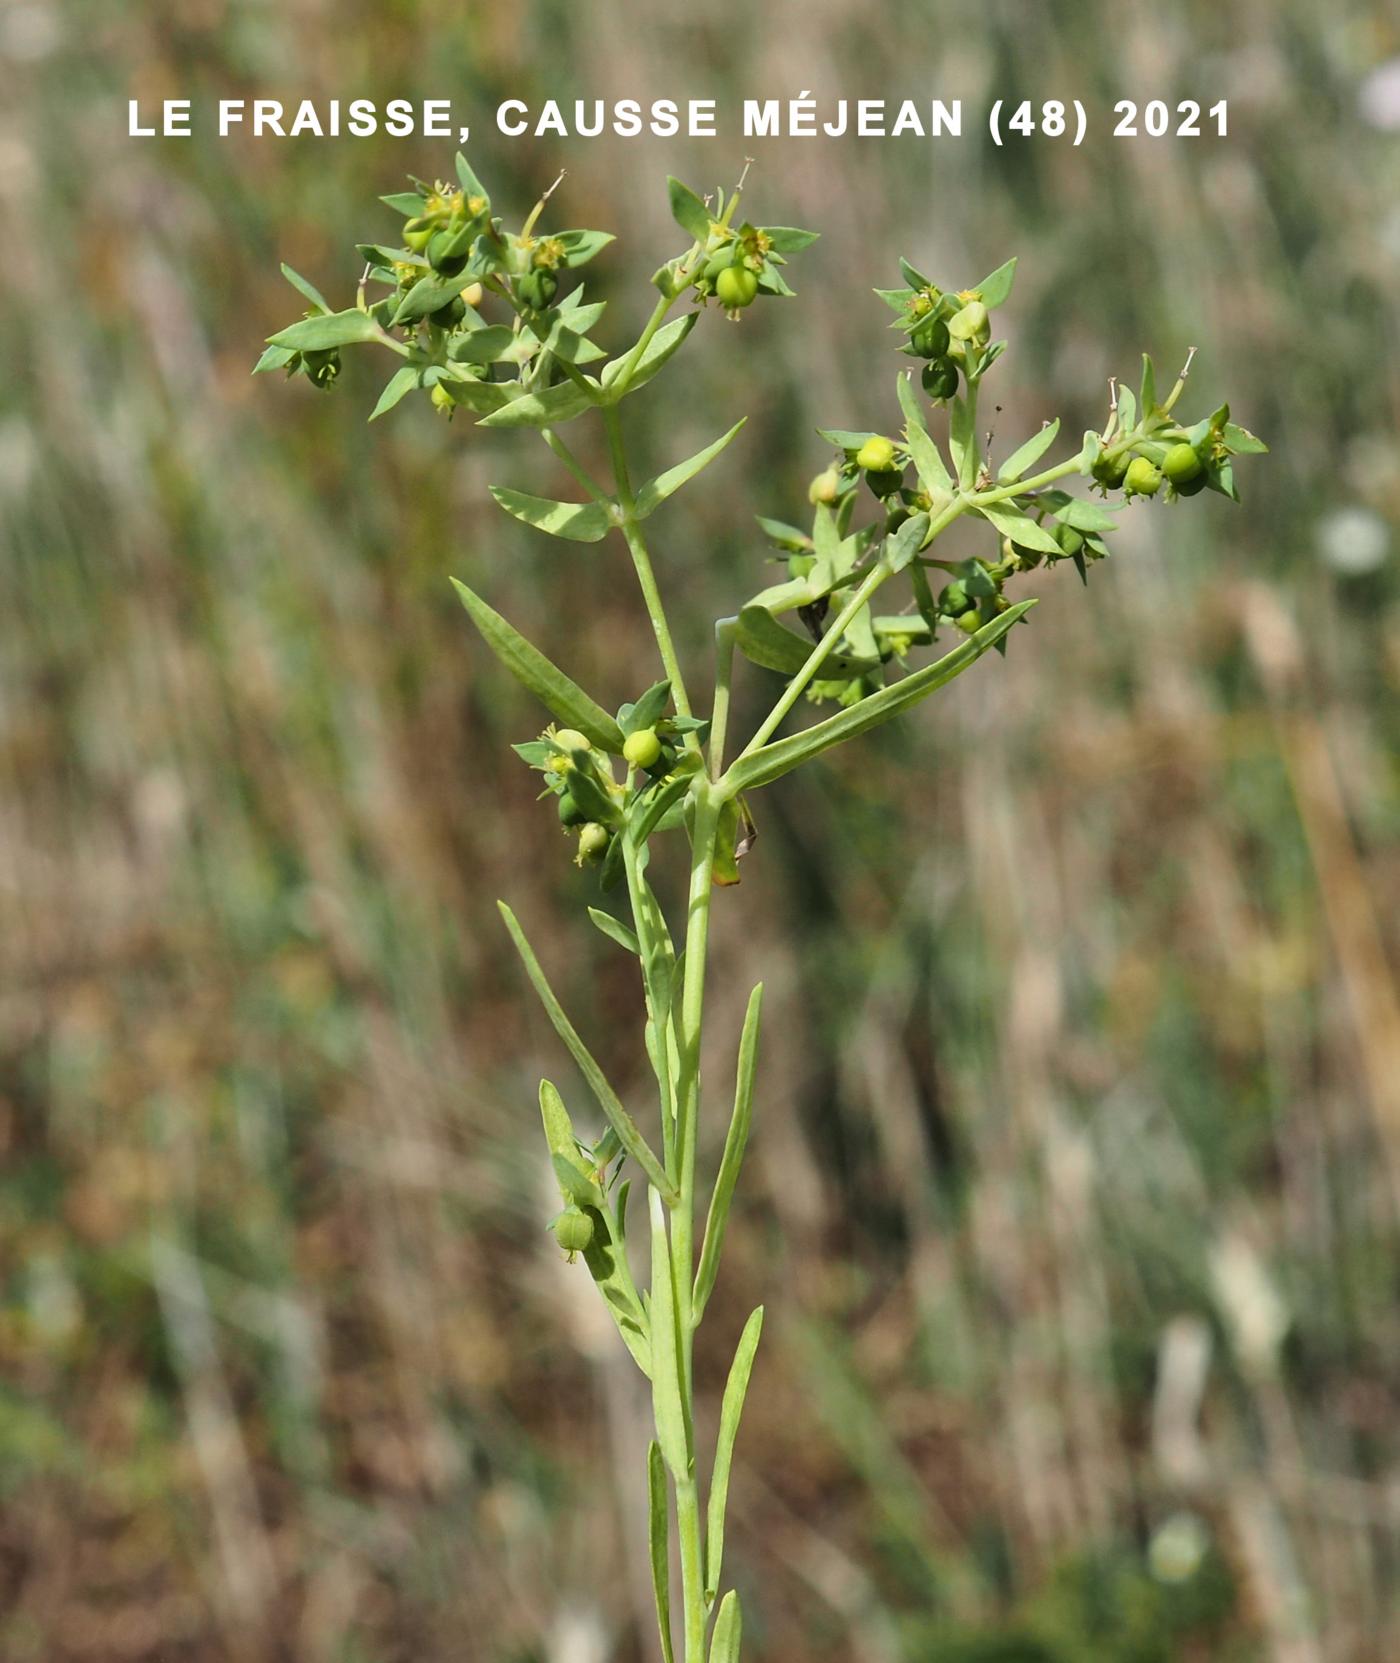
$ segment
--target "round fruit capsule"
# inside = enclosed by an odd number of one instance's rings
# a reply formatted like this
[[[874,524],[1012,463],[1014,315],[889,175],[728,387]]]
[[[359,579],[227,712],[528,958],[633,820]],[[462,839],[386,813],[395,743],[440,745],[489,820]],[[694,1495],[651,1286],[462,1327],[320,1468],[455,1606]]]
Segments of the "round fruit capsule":
[[[632,768],[649,769],[658,761],[662,753],[661,741],[653,728],[647,728],[629,734],[624,741],[623,752],[624,759]]]
[[[1187,442],[1180,442],[1170,447],[1163,460],[1161,471],[1166,479],[1178,487],[1193,480],[1201,474],[1203,465],[1194,447]]]
[[[835,503],[840,493],[840,473],[835,467],[830,467],[811,481],[808,490],[809,502],[815,505]]]
[[[566,828],[570,828],[583,825],[587,820],[587,816],[577,804],[571,794],[566,791],[558,796],[558,816],[561,824]]]
[[[917,355],[926,359],[938,359],[946,354],[950,340],[949,326],[940,318],[927,318],[920,322],[911,333],[910,343]]]
[[[1124,480],[1124,489],[1129,495],[1152,496],[1156,494],[1162,484],[1162,474],[1158,467],[1147,458],[1139,456],[1134,458],[1129,465]]]
[[[558,1246],[567,1254],[571,1262],[577,1253],[586,1251],[594,1238],[595,1228],[592,1218],[580,1208],[570,1205],[554,1221],[551,1228]]]
[[[953,339],[966,342],[984,340],[990,332],[988,308],[979,300],[972,300],[963,306],[951,319],[948,326],[949,334]]]
[[[747,307],[752,303],[758,293],[758,276],[745,265],[732,265],[720,270],[715,279],[715,294],[721,305],[731,311]]]
[[[566,728],[557,730],[552,735],[554,743],[566,751],[587,751],[591,749],[591,743],[586,736],[577,730]]]
[[[927,394],[935,400],[944,400],[956,394],[959,378],[956,365],[947,357],[939,357],[926,364],[921,375],[922,386]]]
[[[611,839],[611,835],[607,828],[600,823],[589,821],[582,826],[579,833],[578,850],[580,861],[599,861],[605,855]]]
[[[959,615],[955,621],[958,629],[968,635],[974,634],[981,626],[982,621],[978,610],[973,608]]]
[[[1091,475],[1096,482],[1106,487],[1115,488],[1122,484],[1127,471],[1128,463],[1126,458],[1112,455],[1102,451],[1091,465]]]
[[[546,309],[551,303],[558,291],[558,279],[552,271],[536,268],[526,273],[516,281],[517,293],[525,304],[536,310]]]
[[[938,610],[945,616],[954,618],[966,611],[971,604],[965,585],[960,579],[955,579],[943,588],[938,598]]]
[[[893,470],[896,464],[896,448],[891,440],[878,434],[864,441],[856,452],[855,459],[856,466],[867,472],[881,473]]]

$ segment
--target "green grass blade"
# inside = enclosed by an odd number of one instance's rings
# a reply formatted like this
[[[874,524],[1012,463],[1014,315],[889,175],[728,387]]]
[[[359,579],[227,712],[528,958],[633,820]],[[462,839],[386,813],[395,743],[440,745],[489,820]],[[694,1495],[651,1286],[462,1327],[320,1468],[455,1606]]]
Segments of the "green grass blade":
[[[669,1205],[675,1205],[678,1197],[658,1160],[570,1021],[554,993],[512,910],[503,902],[498,902],[499,909],[529,978],[555,1029],[572,1055],[624,1150],[633,1158]]]
[[[653,1439],[648,1449],[649,1539],[652,1579],[663,1659],[663,1663],[675,1663],[671,1630],[668,1498],[663,1458],[659,1445]]]
[[[613,754],[621,755],[624,737],[614,719],[488,604],[454,577],[453,586],[484,640],[511,674],[560,721],[583,732],[592,742]]]
[[[710,1204],[694,1290],[693,1306],[694,1320],[698,1325],[714,1286],[729,1212],[751,1125],[753,1091],[763,987],[761,982],[752,990],[739,1043],[735,1100],[720,1166]]]
[[[765,785],[835,745],[858,736],[903,712],[953,679],[999,641],[1036,601],[1019,602],[942,659],[883,689],[837,715],[789,737],[770,744],[733,763],[718,786],[726,798]]]
[[[707,1602],[712,1603],[718,1589],[722,1560],[728,1488],[734,1448],[753,1364],[763,1325],[764,1309],[760,1305],[751,1315],[740,1337],[722,1400],[720,1425],[708,1499],[705,1570]]]

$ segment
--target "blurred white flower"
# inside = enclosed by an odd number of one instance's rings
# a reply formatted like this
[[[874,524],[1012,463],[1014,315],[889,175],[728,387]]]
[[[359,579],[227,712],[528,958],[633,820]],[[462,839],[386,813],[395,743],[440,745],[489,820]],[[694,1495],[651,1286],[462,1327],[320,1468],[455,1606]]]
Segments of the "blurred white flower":
[[[1391,534],[1386,521],[1375,511],[1359,505],[1350,505],[1330,511],[1318,523],[1316,529],[1316,547],[1320,558],[1335,571],[1348,576],[1365,575],[1378,569],[1386,560],[1390,552]]]
[[[1358,108],[1362,119],[1370,125],[1382,131],[1400,131],[1400,57],[1395,57],[1381,64],[1364,77],[1358,90]]]
[[[1162,1582],[1178,1584],[1189,1580],[1199,1568],[1209,1546],[1209,1534],[1202,1520],[1193,1513],[1181,1511],[1170,1516],[1155,1533],[1149,1545],[1148,1562],[1153,1576]]]

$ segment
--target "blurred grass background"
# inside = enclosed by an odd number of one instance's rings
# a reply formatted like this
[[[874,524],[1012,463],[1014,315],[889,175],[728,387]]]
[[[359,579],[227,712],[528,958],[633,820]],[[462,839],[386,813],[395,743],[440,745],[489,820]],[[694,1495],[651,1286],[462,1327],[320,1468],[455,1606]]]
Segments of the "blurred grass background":
[[[1382,5],[982,6],[715,5],[661,15],[531,1],[485,9],[206,0],[175,7],[13,0],[0,13],[0,203],[7,301],[0,319],[0,781],[0,1655],[9,1663],[600,1663],[654,1658],[639,1511],[648,1406],[589,1289],[542,1231],[555,1206],[538,1147],[535,1080],[564,1066],[508,955],[492,902],[509,895],[615,1075],[642,1084],[629,966],[583,920],[580,881],[507,742],[531,736],[539,716],[481,655],[445,579],[466,575],[612,705],[652,678],[648,631],[616,548],[570,552],[505,520],[485,484],[557,485],[530,447],[409,407],[365,429],[386,366],[354,354],[333,396],[247,377],[263,336],[299,311],[277,258],[346,298],[360,241],[388,231],[375,194],[450,168],[452,145],[388,140],[126,141],[125,98],[448,96],[478,114],[477,167],[518,213],[566,165],[557,220],[620,233],[590,274],[625,340],[673,243],[663,174],[707,188],[742,165],[742,142],[493,142],[481,117],[500,97],[774,95],[1086,98],[1098,124],[1086,146],[888,141],[762,143],[749,197],[755,216],[824,232],[793,273],[800,300],[705,325],[678,368],[629,408],[643,457],[669,462],[751,412],[743,441],[656,523],[663,576],[694,663],[713,617],[768,579],[749,509],[798,518],[826,425],[891,427],[896,363],[877,300],[899,252],[955,283],[1022,256],[998,387],[1005,448],[1055,411],[1071,433],[1102,420],[1105,378],[1200,347],[1189,408],[1223,396],[1275,450],[1242,473],[1247,501],[1134,512],[1086,595],[1061,572],[1006,663],[985,664],[906,725],[764,794],[757,850],[717,909],[711,1079],[721,1098],[750,980],[769,984],[756,1144],[700,1364],[712,1408],[734,1335],[758,1299],[771,1313],[740,1449],[730,1553],[756,1660],[873,1663],[1388,1663],[1398,1655],[1397,1261],[1400,1190],[1400,789],[1396,777],[1400,25]],[[1106,115],[1116,97],[1230,99],[1229,140],[1111,142]],[[752,721],[773,689],[749,672],[738,714]]]

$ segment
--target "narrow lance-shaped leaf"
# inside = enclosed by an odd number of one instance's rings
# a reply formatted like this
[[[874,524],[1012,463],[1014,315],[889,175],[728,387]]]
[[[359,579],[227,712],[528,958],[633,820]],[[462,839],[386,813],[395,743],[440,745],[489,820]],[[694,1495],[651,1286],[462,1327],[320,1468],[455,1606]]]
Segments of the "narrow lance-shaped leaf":
[[[782,625],[765,607],[748,605],[741,610],[734,628],[735,645],[752,663],[791,677],[803,668],[814,649],[814,643]],[[823,661],[823,674],[830,677],[853,676],[869,671],[877,661],[834,652]]]
[[[600,541],[612,526],[607,506],[598,502],[579,504],[546,499],[508,488],[492,485],[487,488],[498,504],[512,516],[535,528],[562,539],[587,543]]]
[[[678,1196],[660,1163],[563,1010],[511,909],[503,902],[498,902],[499,909],[533,986],[552,1024],[570,1052],[624,1149],[637,1163],[669,1205],[675,1205]]]
[[[1057,556],[1064,552],[1051,533],[1010,502],[988,504],[974,504],[975,510],[1018,546]]]
[[[988,308],[995,308],[1005,303],[1011,293],[1017,264],[1017,259],[1013,257],[997,269],[976,286],[977,293]]]
[[[640,947],[635,933],[622,922],[611,914],[590,906],[588,910],[588,916],[601,933],[630,953],[640,956]]]
[[[368,419],[372,421],[391,410],[410,392],[422,385],[420,366],[406,365],[396,371],[385,386]]]
[[[297,291],[322,313],[328,314],[332,313],[332,308],[316,287],[283,261],[280,267],[282,275]]]
[[[724,774],[720,789],[727,795],[765,785],[835,745],[852,739],[893,718],[953,679],[1004,636],[1036,602],[1031,600],[1015,605],[941,659],[884,688],[834,716],[807,729],[770,744],[736,761]]]
[[[658,329],[642,353],[627,385],[628,392],[638,389],[651,379],[679,349],[698,319],[699,312],[691,312],[673,320]],[[603,368],[601,376],[602,385],[605,391],[611,390],[631,354],[627,353],[608,362]]]
[[[952,493],[953,480],[929,432],[909,375],[901,373],[897,378],[897,396],[906,420],[906,443],[920,481],[930,493]]]
[[[668,176],[667,183],[672,218],[697,242],[704,244],[709,236],[710,214],[702,200],[688,187],[676,178]]]
[[[1056,418],[1029,439],[1009,456],[999,469],[997,477],[999,482],[1005,484],[1019,480],[1026,472],[1052,445],[1059,431],[1060,421]]]
[[[751,1315],[740,1337],[723,1396],[715,1459],[708,1498],[705,1573],[707,1603],[712,1603],[718,1590],[722,1560],[728,1489],[734,1449],[746,1394],[763,1323],[764,1309],[760,1305]]]
[[[721,1603],[712,1636],[708,1663],[738,1663],[742,1634],[742,1614],[737,1592],[731,1589]]]
[[[922,548],[930,523],[928,513],[920,512],[906,519],[888,539],[883,550],[883,559],[893,573],[897,573],[905,569]]]
[[[738,1055],[735,1099],[722,1157],[710,1203],[694,1288],[693,1303],[694,1319],[698,1323],[706,1307],[716,1281],[729,1212],[750,1131],[763,986],[760,982],[751,993],[741,1034]]]
[[[596,1202],[597,1186],[579,1155],[577,1142],[568,1112],[556,1087],[549,1080],[542,1080],[539,1089],[540,1109],[545,1136],[555,1167],[556,1177],[565,1200],[576,1200],[580,1192],[577,1180],[583,1180],[588,1187],[588,1202]]]
[[[659,1445],[654,1439],[649,1443],[647,1464],[649,1512],[649,1543],[652,1579],[663,1663],[674,1663],[673,1639],[671,1630],[668,1498],[663,1458]]]
[[[384,335],[379,325],[365,312],[352,308],[343,312],[318,315],[295,323],[267,338],[270,345],[302,351],[326,350],[343,345],[384,339]]]
[[[681,1387],[681,1360],[675,1280],[661,1199],[654,1189],[649,1192],[652,1273],[650,1295],[651,1371],[657,1440],[674,1478],[683,1481],[690,1480],[693,1464],[692,1435]]]
[[[727,433],[691,457],[645,483],[636,494],[634,516],[638,519],[645,519],[663,502],[699,473],[726,448],[744,425],[747,418],[742,418]]]
[[[970,488],[976,478],[977,466],[977,446],[973,414],[966,400],[959,396],[951,400],[949,414],[949,447],[958,481],[965,488]]]
[[[622,752],[623,736],[614,718],[591,698],[483,600],[454,577],[453,585],[484,640],[511,674],[561,722],[582,732],[592,743],[617,756]]]
[[[559,426],[583,413],[597,402],[589,385],[580,386],[572,381],[564,381],[538,392],[528,393],[507,403],[484,418],[478,425],[490,428],[539,428]]]

